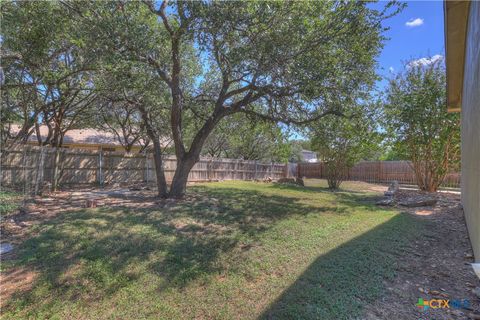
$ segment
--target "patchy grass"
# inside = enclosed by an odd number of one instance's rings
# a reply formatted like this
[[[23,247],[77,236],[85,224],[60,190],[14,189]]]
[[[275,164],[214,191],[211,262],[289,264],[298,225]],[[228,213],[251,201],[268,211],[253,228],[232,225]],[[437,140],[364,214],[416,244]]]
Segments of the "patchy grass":
[[[195,186],[188,190],[201,200],[194,202],[166,203],[163,208],[138,210],[102,208],[65,213],[31,230],[31,238],[19,249],[17,260],[9,263],[6,270],[25,269],[34,270],[37,275],[30,289],[13,295],[2,310],[4,319],[34,318],[133,319],[149,318],[162,319],[255,319],[342,319],[362,315],[362,305],[377,299],[383,292],[383,280],[392,277],[395,265],[394,252],[399,252],[420,225],[411,216],[379,208],[372,204],[372,194],[355,190],[331,193],[316,182],[305,187],[245,182],[223,182]]]
[[[20,194],[8,191],[0,191],[0,214],[1,216],[5,216],[15,211],[19,206],[19,204],[21,200],[21,196]]]

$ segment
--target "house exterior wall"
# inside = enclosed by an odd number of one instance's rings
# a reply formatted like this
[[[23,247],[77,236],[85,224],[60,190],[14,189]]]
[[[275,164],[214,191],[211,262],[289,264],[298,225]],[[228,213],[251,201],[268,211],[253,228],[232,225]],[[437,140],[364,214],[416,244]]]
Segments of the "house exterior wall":
[[[462,202],[470,238],[473,248],[476,262],[480,262],[480,2],[472,1],[470,4],[470,8],[467,31],[462,99],[461,114],[461,123],[462,137],[461,151],[462,165],[461,169],[462,177]]]

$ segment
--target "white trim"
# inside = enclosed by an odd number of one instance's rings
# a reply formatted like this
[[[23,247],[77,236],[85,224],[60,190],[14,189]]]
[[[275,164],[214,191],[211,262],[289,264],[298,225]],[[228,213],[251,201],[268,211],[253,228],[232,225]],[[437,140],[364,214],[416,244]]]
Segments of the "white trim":
[[[477,276],[478,277],[480,278],[480,263],[473,263],[471,264],[473,268],[473,269]]]

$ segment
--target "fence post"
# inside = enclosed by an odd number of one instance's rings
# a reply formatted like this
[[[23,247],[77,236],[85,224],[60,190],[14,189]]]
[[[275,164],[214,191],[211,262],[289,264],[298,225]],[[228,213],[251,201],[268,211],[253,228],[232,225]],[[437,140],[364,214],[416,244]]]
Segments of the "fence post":
[[[26,200],[27,186],[26,167],[26,158],[27,146],[23,146],[23,157],[22,161],[23,167],[23,205],[25,205]]]
[[[241,173],[241,179],[242,181],[245,180],[245,160],[241,160],[241,171],[240,169]]]
[[[146,169],[145,178],[145,183],[148,184],[149,174],[149,166],[148,153],[149,152],[145,151],[145,171]]]
[[[236,179],[237,168],[238,160],[235,160],[234,164],[233,175],[232,173],[233,177],[233,180],[237,180]]]
[[[378,182],[382,182],[381,164],[381,163],[382,162],[378,161],[376,163],[376,172],[377,176],[375,181]]]
[[[37,174],[34,195],[40,194],[39,193],[39,185],[43,187],[44,171],[44,170],[45,148],[42,145],[40,148],[40,159],[37,171]]]
[[[382,179],[382,181],[387,182],[388,182],[385,174],[384,163],[382,160],[380,163],[380,171]]]
[[[101,149],[99,153],[99,168],[98,172],[99,172],[98,180],[100,187],[103,187],[103,149]]]
[[[210,157],[210,159],[208,163],[207,164],[207,178],[208,180],[212,180],[213,166],[213,157]]]

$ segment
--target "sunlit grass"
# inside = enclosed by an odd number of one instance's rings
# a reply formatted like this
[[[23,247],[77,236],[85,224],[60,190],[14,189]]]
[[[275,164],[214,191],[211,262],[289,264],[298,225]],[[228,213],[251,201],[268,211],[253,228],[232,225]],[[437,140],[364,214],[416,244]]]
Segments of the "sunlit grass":
[[[391,253],[400,250],[417,227],[411,217],[376,207],[368,195],[357,190],[332,193],[315,183],[307,188],[250,182],[224,182],[194,186],[188,191],[197,194],[198,201],[181,203],[156,209],[142,210],[121,210],[105,207],[64,214],[32,230],[32,237],[20,248],[19,259],[12,267],[27,267],[39,273],[32,289],[14,296],[2,311],[5,318],[43,318],[138,319],[143,318],[166,319],[252,319],[260,317],[276,319],[339,319],[361,315],[361,305],[379,297],[383,289],[382,279],[392,277],[395,261]]]
[[[15,211],[19,206],[19,204],[21,200],[21,195],[17,193],[6,191],[0,191],[0,215],[3,216],[7,215]]]

